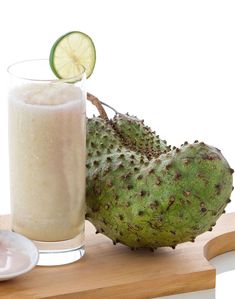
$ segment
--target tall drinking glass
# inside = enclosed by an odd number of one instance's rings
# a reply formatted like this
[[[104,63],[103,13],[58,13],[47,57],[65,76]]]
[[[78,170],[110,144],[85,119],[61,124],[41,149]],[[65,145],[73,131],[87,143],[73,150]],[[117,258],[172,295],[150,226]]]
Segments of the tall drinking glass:
[[[84,88],[85,76],[85,69],[81,66],[79,77],[61,80],[54,77],[50,69],[48,60],[30,60],[13,64],[7,69],[10,77],[9,104],[9,147],[10,169],[10,183],[12,226],[12,230],[22,234],[35,242],[40,254],[39,265],[55,265],[71,263],[81,258],[84,254],[85,194],[85,171],[86,148],[86,113],[85,109],[86,93]]]

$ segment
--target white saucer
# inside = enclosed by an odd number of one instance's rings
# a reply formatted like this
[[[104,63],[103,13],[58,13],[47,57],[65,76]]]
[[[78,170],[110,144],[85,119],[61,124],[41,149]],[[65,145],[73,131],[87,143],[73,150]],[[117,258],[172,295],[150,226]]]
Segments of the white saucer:
[[[11,279],[15,277],[25,273],[31,270],[36,265],[38,261],[39,255],[37,248],[34,243],[25,237],[19,234],[9,231],[4,230],[0,230],[0,281]]]

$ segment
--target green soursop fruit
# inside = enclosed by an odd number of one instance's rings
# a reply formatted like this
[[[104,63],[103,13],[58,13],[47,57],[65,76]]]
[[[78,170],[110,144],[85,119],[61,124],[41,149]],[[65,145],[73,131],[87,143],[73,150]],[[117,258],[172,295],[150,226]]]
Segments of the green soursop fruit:
[[[146,141],[145,132],[147,137],[150,129],[140,125],[137,119],[130,122],[117,117],[111,121],[93,117],[87,121],[87,147],[88,151],[87,170],[87,193],[86,197],[87,207],[86,218],[94,224],[97,230],[112,239],[114,243],[120,242],[132,248],[147,247],[153,249],[164,246],[170,246],[174,248],[177,244],[188,241],[193,241],[200,234],[212,228],[226,207],[232,190],[232,170],[219,150],[203,143],[185,144],[179,149],[175,147],[171,150],[151,131],[152,137]]]

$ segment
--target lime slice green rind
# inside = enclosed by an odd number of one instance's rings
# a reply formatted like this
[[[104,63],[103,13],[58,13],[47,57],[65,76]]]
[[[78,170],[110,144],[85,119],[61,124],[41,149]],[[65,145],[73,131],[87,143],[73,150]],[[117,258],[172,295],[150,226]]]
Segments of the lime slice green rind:
[[[94,44],[91,38],[86,34],[82,32],[78,31],[72,31],[65,34],[55,41],[51,49],[49,59],[50,66],[55,75],[60,79],[65,79],[76,78],[75,82],[81,80],[81,76],[85,67],[86,77],[89,78],[93,72],[95,66],[96,60],[96,52]]]

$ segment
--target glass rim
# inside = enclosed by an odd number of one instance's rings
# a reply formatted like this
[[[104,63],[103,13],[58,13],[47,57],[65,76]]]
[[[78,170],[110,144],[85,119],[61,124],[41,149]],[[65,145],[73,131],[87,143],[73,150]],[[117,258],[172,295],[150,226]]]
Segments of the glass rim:
[[[85,74],[86,69],[82,64],[81,67],[82,71],[80,76],[76,76],[68,78],[61,78],[43,79],[31,78],[27,78],[27,76],[21,76],[16,74],[11,70],[15,68],[14,67],[24,63],[46,61],[48,61],[48,66],[50,69],[49,59],[45,58],[41,58],[37,59],[29,59],[18,61],[8,66],[7,69],[8,74],[18,79],[35,82],[41,82],[60,83],[58,82],[67,83],[75,83],[82,80]]]

